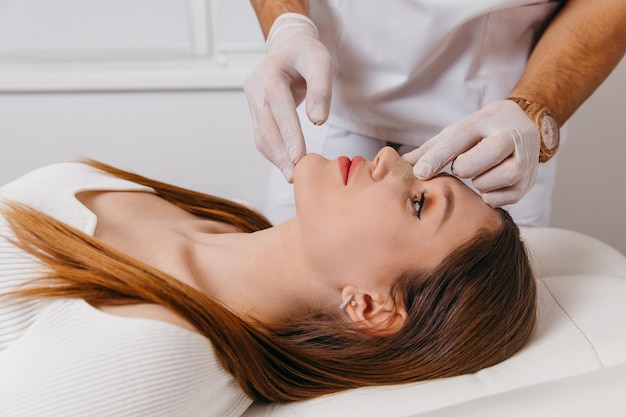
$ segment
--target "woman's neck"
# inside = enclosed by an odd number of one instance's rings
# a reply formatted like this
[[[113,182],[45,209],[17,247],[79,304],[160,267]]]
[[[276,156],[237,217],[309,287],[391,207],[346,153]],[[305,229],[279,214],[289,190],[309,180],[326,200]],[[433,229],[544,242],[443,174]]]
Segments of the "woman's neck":
[[[340,290],[322,279],[322,275],[310,259],[306,258],[295,221],[289,221],[278,226],[253,233],[206,234],[200,233],[191,237],[192,244],[190,254],[189,267],[200,289],[222,302],[243,318],[252,318],[266,323],[280,321],[294,315],[301,315],[310,311],[335,305]]]

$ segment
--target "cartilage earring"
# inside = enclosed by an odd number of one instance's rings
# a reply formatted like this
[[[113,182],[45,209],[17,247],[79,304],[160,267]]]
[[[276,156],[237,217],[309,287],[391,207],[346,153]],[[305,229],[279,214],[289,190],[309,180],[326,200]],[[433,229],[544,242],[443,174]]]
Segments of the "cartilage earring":
[[[353,293],[350,293],[343,301],[339,306],[339,310],[344,310],[346,306],[347,306],[349,302],[352,307],[356,306],[356,302],[354,299],[353,301],[354,295]]]

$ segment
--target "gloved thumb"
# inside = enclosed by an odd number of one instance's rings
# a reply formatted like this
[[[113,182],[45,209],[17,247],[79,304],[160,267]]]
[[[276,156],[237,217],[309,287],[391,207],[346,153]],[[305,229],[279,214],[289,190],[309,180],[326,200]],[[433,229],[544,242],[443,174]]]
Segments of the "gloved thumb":
[[[310,74],[306,74],[305,77],[307,84],[307,89],[305,98],[307,115],[310,121],[316,125],[322,125],[328,118],[332,92],[333,66],[332,62],[329,56],[327,63],[315,65],[310,68]]]

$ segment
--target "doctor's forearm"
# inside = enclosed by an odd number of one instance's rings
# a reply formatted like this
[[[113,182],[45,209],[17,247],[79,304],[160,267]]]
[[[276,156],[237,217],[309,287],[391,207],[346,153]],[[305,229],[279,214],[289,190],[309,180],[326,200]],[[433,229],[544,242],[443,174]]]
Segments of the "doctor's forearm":
[[[584,102],[606,78],[620,61],[626,51],[626,0],[568,0],[563,8],[549,25],[532,53],[526,69],[510,96],[523,98],[546,105],[555,115],[560,124],[564,123]]]
[[[308,0],[250,0],[251,4],[255,11],[261,27],[264,36],[266,39],[273,23],[280,14],[291,12],[298,13],[309,16],[309,7]]]

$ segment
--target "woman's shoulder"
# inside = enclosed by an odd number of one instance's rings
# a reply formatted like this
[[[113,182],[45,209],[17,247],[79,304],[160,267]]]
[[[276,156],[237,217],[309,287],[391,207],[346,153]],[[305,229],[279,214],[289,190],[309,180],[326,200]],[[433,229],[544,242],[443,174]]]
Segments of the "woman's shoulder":
[[[84,172],[94,169],[81,162],[61,162],[59,163],[55,163],[36,168],[24,173],[13,180],[1,186],[0,190],[9,189],[26,182],[30,182],[42,179],[47,179],[52,177],[56,179],[59,176],[72,176],[79,172]]]
[[[122,186],[127,187],[131,184],[136,188],[148,188],[131,182],[120,179],[82,162],[76,162],[66,162],[51,164],[38,168],[26,173],[6,184],[0,186],[0,195],[9,196],[35,192],[47,194],[54,192],[59,188],[68,189],[80,189],[93,186],[102,186],[107,187],[124,185]]]
[[[76,194],[83,191],[102,190],[131,191],[141,191],[154,192],[152,188],[121,179],[81,162],[66,162],[45,166],[30,172],[1,187],[0,188],[0,201],[8,201],[21,203],[43,212],[71,226],[88,233],[92,235],[96,222],[95,216],[76,199]]]

